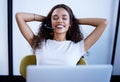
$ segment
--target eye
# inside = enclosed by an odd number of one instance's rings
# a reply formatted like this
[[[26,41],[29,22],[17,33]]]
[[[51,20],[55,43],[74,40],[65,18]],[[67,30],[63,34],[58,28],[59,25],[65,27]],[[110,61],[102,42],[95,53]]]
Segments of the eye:
[[[58,20],[58,18],[53,18],[53,20]]]
[[[58,20],[58,16],[53,16],[52,19],[54,20]]]
[[[62,19],[64,20],[68,20],[68,16],[67,15],[63,15]]]
[[[65,17],[64,16],[63,20],[67,20],[69,18]]]

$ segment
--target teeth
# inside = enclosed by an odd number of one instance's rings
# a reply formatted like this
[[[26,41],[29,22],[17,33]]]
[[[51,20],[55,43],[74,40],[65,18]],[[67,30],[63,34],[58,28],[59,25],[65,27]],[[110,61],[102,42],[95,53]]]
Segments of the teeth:
[[[57,25],[58,29],[59,28],[65,27],[62,25]]]

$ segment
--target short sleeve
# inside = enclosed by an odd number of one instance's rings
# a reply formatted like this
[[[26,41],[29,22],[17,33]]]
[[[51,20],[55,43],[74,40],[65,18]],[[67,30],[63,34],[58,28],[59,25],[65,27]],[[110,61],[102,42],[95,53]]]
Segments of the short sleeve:
[[[84,40],[81,40],[79,43],[81,51],[82,57],[86,52],[84,46]]]

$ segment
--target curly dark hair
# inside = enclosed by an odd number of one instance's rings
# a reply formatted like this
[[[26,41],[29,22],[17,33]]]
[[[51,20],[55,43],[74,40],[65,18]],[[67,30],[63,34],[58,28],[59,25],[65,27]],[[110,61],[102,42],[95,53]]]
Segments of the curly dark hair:
[[[68,30],[66,35],[66,39],[69,40],[74,41],[72,42],[76,43],[82,40],[83,38],[82,32],[80,31],[79,26],[78,20],[76,19],[73,13],[71,8],[64,4],[59,4],[55,6],[54,6],[43,21],[40,26],[38,32],[38,34],[34,36],[34,38],[32,42],[33,42],[32,45],[33,50],[37,50],[35,49],[40,48],[41,44],[41,42],[45,40],[46,41],[48,39],[53,39],[53,31],[51,27],[51,16],[54,10],[58,8],[63,8],[69,13],[70,19],[71,28],[68,29],[70,30]]]

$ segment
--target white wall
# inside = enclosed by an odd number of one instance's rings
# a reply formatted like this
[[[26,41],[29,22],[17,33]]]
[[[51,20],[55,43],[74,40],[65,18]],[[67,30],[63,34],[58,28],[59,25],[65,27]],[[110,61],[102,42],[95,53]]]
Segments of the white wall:
[[[120,62],[119,64],[120,60],[120,51],[119,53],[120,49],[120,17],[119,19],[119,25],[118,29],[119,27],[118,32],[117,41],[116,45],[115,56],[113,68],[113,75],[120,75]],[[119,10],[115,7],[118,7],[118,4],[119,0],[117,0],[114,2],[114,5],[117,5],[115,6],[114,7],[114,11],[112,12],[116,13],[113,15],[114,22],[116,22],[115,20],[116,18],[115,14],[116,15],[119,13],[115,12],[117,9],[117,11]],[[114,23],[114,24],[115,24],[116,23]]]
[[[118,37],[116,45],[116,49],[115,58],[114,64],[113,67],[114,65],[113,71],[113,75],[120,75],[120,18],[119,20],[119,24]]]
[[[7,37],[7,0],[0,0],[0,75],[8,75],[8,49],[7,40],[8,42]]]
[[[75,15],[80,18],[87,17],[99,17],[106,18],[108,21],[108,25],[105,31],[101,37],[95,45],[89,50],[89,54],[86,58],[89,64],[107,64],[111,63],[112,50],[113,46],[114,37],[115,25],[117,23],[113,22],[116,18],[116,14],[113,18],[113,16],[115,13],[114,12],[116,12],[113,8],[115,6],[116,6],[113,2],[115,1],[111,0],[40,0],[13,0],[13,61],[14,71],[14,75],[19,75],[19,67],[21,59],[26,55],[31,54],[31,49],[29,45],[23,37],[20,32],[16,23],[15,17],[15,13],[18,12],[27,12],[36,13],[38,14],[47,15],[48,11],[56,4],[59,3],[63,3],[68,5],[72,8]],[[83,27],[83,31],[86,37],[93,29],[94,28],[87,26],[81,26]],[[37,30],[39,23],[29,23],[30,26],[31,24],[32,29],[36,34]]]

